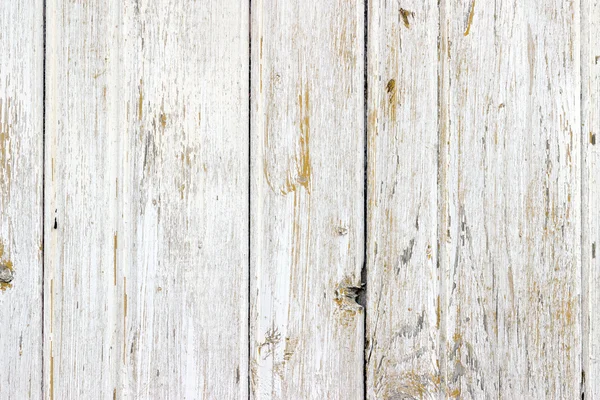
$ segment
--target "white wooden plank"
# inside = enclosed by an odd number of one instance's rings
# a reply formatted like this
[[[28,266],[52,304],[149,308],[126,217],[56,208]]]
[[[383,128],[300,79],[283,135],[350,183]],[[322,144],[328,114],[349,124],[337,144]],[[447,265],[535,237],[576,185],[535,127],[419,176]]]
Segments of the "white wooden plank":
[[[443,182],[441,228],[441,265],[445,274],[445,378],[447,396],[465,398],[575,398],[579,395],[581,375],[580,291],[581,287],[580,139],[579,2],[498,0],[490,3],[461,0],[450,0],[444,5],[442,29],[447,30],[448,41],[445,53],[449,93],[446,104],[449,125],[441,145]]]
[[[0,399],[41,399],[42,359],[42,234],[43,130],[43,1],[15,1],[0,2],[0,326]]]
[[[116,24],[113,20],[117,10],[111,9],[109,3],[91,2],[79,3],[51,0],[47,2],[46,116],[45,169],[46,178],[45,219],[45,257],[44,382],[45,398],[55,399],[96,396],[103,399],[112,396],[117,385],[117,368],[122,357],[119,341],[119,314],[122,287],[115,284],[113,256],[113,238],[118,229],[118,217],[115,197],[118,161],[116,106],[112,98],[104,97],[104,89],[110,86],[111,69],[119,43],[113,32]]]
[[[248,1],[100,1],[72,2],[48,0],[47,126],[46,299],[46,393],[49,398],[158,398],[162,399],[247,398],[248,386],[248,143],[249,7]]]
[[[251,395],[258,399],[361,399],[363,391],[363,311],[355,299],[360,290],[364,251],[364,6],[363,1],[328,0],[320,2],[258,0],[252,2],[252,56],[251,277]]]
[[[583,167],[582,171],[583,243],[582,259],[583,265],[582,287],[583,293],[583,327],[584,331],[582,380],[584,392],[582,399],[593,399],[600,398],[600,322],[599,308],[600,304],[600,250],[600,214],[598,207],[600,200],[600,181],[598,175],[600,168],[600,3],[596,0],[581,0],[581,9],[582,39],[581,48],[582,94],[582,125]]]
[[[438,35],[439,17],[437,0],[394,2],[379,0],[369,2],[368,65],[368,167],[367,250],[367,348],[366,352],[367,374],[367,397],[372,399],[411,398],[434,399],[440,387],[439,358],[439,284],[437,270],[437,164],[438,128]]]

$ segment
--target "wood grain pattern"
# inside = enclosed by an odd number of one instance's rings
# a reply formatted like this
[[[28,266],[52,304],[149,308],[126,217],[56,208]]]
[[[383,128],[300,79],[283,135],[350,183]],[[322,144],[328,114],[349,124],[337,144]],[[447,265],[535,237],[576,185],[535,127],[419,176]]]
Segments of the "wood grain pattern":
[[[51,399],[76,398],[247,398],[248,385],[248,144],[249,4],[244,1],[98,1],[72,2],[49,0],[47,6],[48,19],[46,191],[46,305],[46,396]]]
[[[0,2],[0,327],[0,399],[39,399],[41,395],[42,359],[42,235],[43,125],[43,1],[17,1]]]
[[[596,0],[439,0],[329,0],[306,2],[299,0],[44,0],[0,2],[0,399],[403,399],[600,399],[600,249],[600,2]]]
[[[600,202],[600,181],[597,174],[600,169],[600,30],[600,3],[596,0],[581,0],[581,61],[582,83],[581,87],[582,113],[582,130],[581,134],[583,163],[582,178],[582,214],[583,236],[582,251],[583,273],[582,280],[583,302],[583,364],[582,383],[585,399],[593,399],[600,398],[600,382],[597,377],[600,376],[600,315],[598,311],[600,304],[600,263],[600,211],[598,206]]]
[[[449,0],[442,14],[448,42],[444,51],[448,95],[443,106],[447,108],[448,124],[441,141],[442,208],[441,222],[441,267],[445,275],[445,302],[442,307],[445,321],[445,368],[446,396],[465,398],[573,398],[578,396],[581,378],[581,248],[580,139],[579,2],[498,0],[490,3],[460,0]]]
[[[440,388],[439,358],[439,285],[437,269],[437,206],[438,86],[438,34],[439,18],[437,1],[407,1],[400,3],[381,0],[369,2],[368,63],[368,114],[367,302],[366,354],[367,382],[367,397],[374,399],[413,398],[434,399]]]
[[[364,251],[364,166],[364,5],[362,1],[329,0],[321,2],[260,0],[252,2],[252,44],[251,287],[251,388],[253,399],[361,399],[363,390],[363,310],[355,300],[361,289],[361,273]]]

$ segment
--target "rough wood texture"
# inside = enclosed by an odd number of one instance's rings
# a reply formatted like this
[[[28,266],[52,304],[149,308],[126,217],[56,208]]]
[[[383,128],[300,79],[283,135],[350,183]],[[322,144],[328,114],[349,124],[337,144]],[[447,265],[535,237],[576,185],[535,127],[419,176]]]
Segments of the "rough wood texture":
[[[39,399],[41,395],[42,363],[42,210],[43,104],[43,1],[28,1],[16,0],[0,2],[0,346],[0,399]]]
[[[364,167],[364,1],[329,0],[320,2],[258,0],[252,2],[252,67],[251,296],[251,387],[253,399],[361,399],[363,390],[363,309],[355,301],[361,286],[364,248]]]
[[[368,109],[367,302],[367,396],[374,399],[411,398],[434,398],[440,387],[439,360],[439,285],[437,277],[437,225],[438,63],[438,1],[404,1],[400,9],[397,2],[378,0],[369,2],[368,67]]]
[[[583,151],[582,189],[583,245],[582,257],[583,267],[582,285],[583,295],[583,373],[582,377],[585,393],[585,399],[593,399],[600,398],[600,341],[600,282],[600,203],[600,180],[599,176],[600,166],[600,3],[596,0],[581,0],[581,14],[582,34],[581,38],[582,104],[582,130],[581,135]]]
[[[74,2],[48,0],[47,62],[46,247],[45,391],[48,398],[158,398],[162,399],[205,398],[247,398],[248,384],[248,147],[249,3],[244,1],[99,1]]]
[[[440,138],[442,193],[440,252],[441,267],[444,274],[445,300],[441,310],[445,321],[444,376],[447,396],[473,399],[490,398],[575,398],[579,395],[581,376],[581,347],[580,306],[581,276],[580,139],[579,2],[498,0],[486,3],[469,0],[447,0],[442,11],[442,29],[449,42],[442,44],[443,76],[449,92],[441,104],[448,116]]]
[[[593,399],[600,398],[600,178],[600,0],[368,0],[202,0],[4,0],[0,10],[0,399],[364,399]],[[46,86],[44,95],[44,15],[46,19]]]

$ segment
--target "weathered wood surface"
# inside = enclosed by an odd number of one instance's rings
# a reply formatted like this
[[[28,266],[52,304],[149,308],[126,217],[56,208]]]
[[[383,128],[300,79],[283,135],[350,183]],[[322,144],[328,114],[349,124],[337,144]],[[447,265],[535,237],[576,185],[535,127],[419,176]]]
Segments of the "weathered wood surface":
[[[15,0],[0,3],[0,399],[37,399],[41,398],[42,362],[42,222],[43,150],[43,2],[38,0],[32,1]]]
[[[95,1],[77,2],[49,0],[47,4],[46,238],[45,393],[49,399],[83,398],[186,399],[201,398],[248,398],[248,234],[249,66],[248,1]]]
[[[575,398],[579,394],[581,379],[581,170],[579,35],[579,2],[498,0],[486,3],[462,0],[448,0],[441,13],[443,35],[448,41],[442,45],[442,72],[446,93],[439,104],[447,118],[443,122],[440,137],[440,265],[443,275],[444,299],[441,315],[445,322],[442,362],[445,396],[473,399],[492,398]]]
[[[368,118],[367,277],[366,373],[368,398],[431,398],[440,388],[439,361],[439,283],[437,275],[437,225],[438,63],[438,32],[439,20],[437,0],[403,2],[400,9],[395,1],[377,0],[369,3],[368,17]]]
[[[600,152],[600,3],[596,0],[489,0],[403,0],[245,1],[116,0],[0,2],[0,277],[12,274],[12,283],[0,283],[0,399],[246,399],[424,399],[453,398],[600,399],[600,249]]]
[[[363,338],[364,312],[355,299],[361,289],[364,248],[364,1],[325,0],[321,2],[259,0],[252,2],[252,58],[251,273],[251,395],[258,399],[361,399],[363,391]]]
[[[581,136],[579,48],[580,3],[496,1],[490,4],[450,0],[439,2],[439,23],[432,21],[426,3],[396,5],[378,1],[369,10],[369,131],[368,275],[367,322],[367,394],[374,399],[393,396],[483,398],[570,398],[578,396],[582,377],[581,272]],[[413,221],[420,207],[427,212],[428,189],[438,201],[439,275],[425,256],[429,228],[435,232],[435,222],[424,226]],[[437,107],[439,130],[434,140],[439,152],[439,165],[429,172],[440,180],[437,194],[427,177],[428,154],[423,148],[431,145],[426,124],[436,125],[414,114],[427,112],[434,102],[427,96],[432,89],[439,92]],[[439,27],[439,80],[403,76],[429,73],[427,33]],[[441,302],[437,319],[432,317],[437,293]],[[420,68],[409,67],[416,59]],[[439,354],[435,348],[438,339],[441,343]],[[412,144],[418,136],[421,146]],[[412,106],[417,97],[420,107]],[[592,331],[592,345],[597,341]],[[424,25],[430,28],[419,34]]]
[[[582,252],[583,272],[582,279],[583,301],[583,372],[582,376],[585,399],[595,399],[600,398],[600,292],[600,232],[600,89],[600,2],[596,0],[581,0],[581,65],[582,77],[581,93],[582,125],[581,133],[583,152],[582,186],[583,234]]]

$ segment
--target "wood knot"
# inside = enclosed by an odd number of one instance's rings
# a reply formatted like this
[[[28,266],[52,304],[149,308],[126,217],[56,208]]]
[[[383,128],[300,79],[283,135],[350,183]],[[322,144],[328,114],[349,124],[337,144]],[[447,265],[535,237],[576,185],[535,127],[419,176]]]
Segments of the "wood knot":
[[[337,235],[342,236],[344,236],[348,234],[348,228],[344,226],[338,226],[336,229],[336,231]]]
[[[12,270],[9,266],[5,265],[0,265],[0,283],[11,283],[14,278],[14,274]]]

